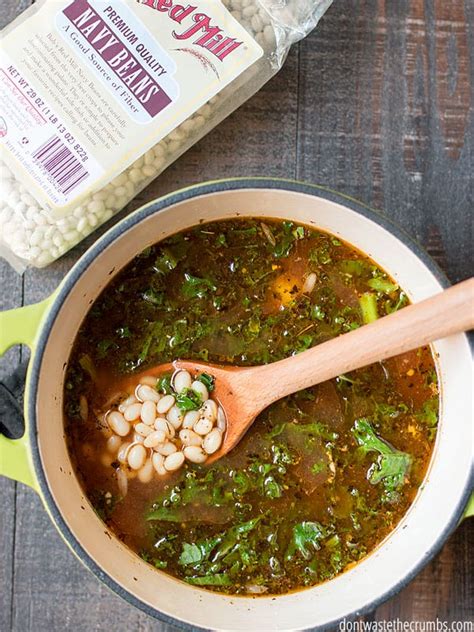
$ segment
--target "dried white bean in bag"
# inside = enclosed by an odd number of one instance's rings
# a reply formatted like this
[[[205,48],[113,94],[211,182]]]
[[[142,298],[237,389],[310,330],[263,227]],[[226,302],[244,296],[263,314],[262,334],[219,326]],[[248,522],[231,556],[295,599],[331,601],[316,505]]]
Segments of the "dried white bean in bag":
[[[43,267],[58,258],[122,209],[145,187],[184,152],[252,95],[279,70],[291,45],[311,31],[333,0],[288,0],[282,4],[281,0],[224,0],[224,5],[263,49],[263,56],[164,138],[135,161],[100,190],[91,194],[64,217],[56,218],[51,209],[39,203],[0,157],[0,253],[20,270],[28,265]]]

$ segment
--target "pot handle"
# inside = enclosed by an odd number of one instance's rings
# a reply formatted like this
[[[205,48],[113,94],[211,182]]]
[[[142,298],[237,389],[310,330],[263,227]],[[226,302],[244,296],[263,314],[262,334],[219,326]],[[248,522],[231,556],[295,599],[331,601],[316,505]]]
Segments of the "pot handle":
[[[469,518],[470,517],[474,517],[474,492],[473,492],[470,497],[466,506],[465,511],[463,515],[463,519]]]
[[[43,301],[16,309],[0,312],[0,355],[4,354],[9,348],[17,344],[25,344],[33,351],[35,347],[36,339],[43,316],[54,298],[54,294]],[[21,438],[11,440],[0,433],[0,475],[22,482],[38,491],[38,487],[28,447],[28,428],[25,423],[25,432]]]

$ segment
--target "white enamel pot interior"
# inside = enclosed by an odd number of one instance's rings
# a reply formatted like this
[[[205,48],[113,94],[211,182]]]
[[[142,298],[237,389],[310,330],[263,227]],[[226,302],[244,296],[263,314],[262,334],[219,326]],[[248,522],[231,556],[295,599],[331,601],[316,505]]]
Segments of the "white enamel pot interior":
[[[225,596],[190,586],[153,569],[112,536],[92,509],[74,475],[64,437],[62,413],[62,394],[65,365],[79,326],[95,298],[117,272],[144,248],[171,234],[205,221],[227,218],[260,216],[291,219],[332,233],[366,253],[391,275],[415,302],[439,292],[444,283],[435,266],[403,235],[384,220],[358,203],[323,189],[286,181],[253,179],[217,182],[187,189],[147,205],[113,228],[90,249],[67,276],[44,323],[30,371],[28,409],[32,455],[43,498],[53,520],[73,550],[109,587],[145,612],[174,624],[216,630],[299,630],[328,627],[341,619],[370,609],[399,590],[435,553],[459,520],[470,489],[472,461],[472,431],[469,417],[471,358],[466,335],[457,335],[434,344],[441,387],[441,417],[433,457],[425,480],[411,508],[398,526],[375,551],[350,570],[324,584],[283,596],[254,598]]]

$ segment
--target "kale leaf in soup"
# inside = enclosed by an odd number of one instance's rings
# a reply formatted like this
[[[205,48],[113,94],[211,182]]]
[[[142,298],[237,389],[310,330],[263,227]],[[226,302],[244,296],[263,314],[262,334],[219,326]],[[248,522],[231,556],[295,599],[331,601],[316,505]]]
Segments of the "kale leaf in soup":
[[[150,564],[190,584],[220,592],[251,595],[284,593],[328,580],[357,563],[394,529],[412,502],[423,479],[431,453],[437,425],[438,395],[435,365],[429,348],[423,348],[351,373],[284,398],[265,410],[239,445],[230,454],[209,466],[186,463],[178,471],[144,481],[118,459],[127,437],[115,439],[110,451],[110,433],[102,419],[117,393],[117,385],[131,384],[134,376],[163,363],[182,358],[243,366],[267,363],[295,354],[404,307],[408,302],[403,290],[368,258],[332,235],[290,222],[244,219],[203,224],[172,236],[142,252],[115,276],[95,302],[80,328],[68,365],[64,394],[64,415],[70,451],[85,492],[99,515],[123,542]],[[189,389],[179,401],[183,411],[194,411],[201,403]],[[172,392],[169,376],[163,376],[155,387],[163,394]],[[212,391],[212,375],[200,380]]]

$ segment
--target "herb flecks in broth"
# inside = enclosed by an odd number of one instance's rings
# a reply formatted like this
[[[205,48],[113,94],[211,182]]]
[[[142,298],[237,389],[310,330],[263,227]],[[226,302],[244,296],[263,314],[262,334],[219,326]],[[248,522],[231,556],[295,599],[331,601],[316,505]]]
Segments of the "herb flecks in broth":
[[[296,353],[404,307],[408,301],[401,288],[374,263],[333,236],[288,222],[241,220],[206,224],[173,236],[143,252],[121,271],[95,302],[80,331],[69,363],[65,391],[65,411],[70,447],[87,494],[109,526],[147,562],[191,584],[224,592],[246,594],[282,593],[329,579],[362,559],[395,527],[412,502],[426,470],[437,426],[438,399],[436,374],[429,348],[423,348],[345,375],[285,398],[264,411],[236,449],[222,459],[205,468],[187,463],[178,471],[145,484],[131,476],[126,497],[120,498],[115,460],[99,462],[107,437],[95,421],[105,402],[97,385],[106,376],[109,384],[178,357],[247,366],[271,362]],[[185,393],[179,403],[185,412],[198,404]],[[171,387],[166,377],[156,387],[165,395]],[[81,414],[81,397],[88,402],[88,415]]]

